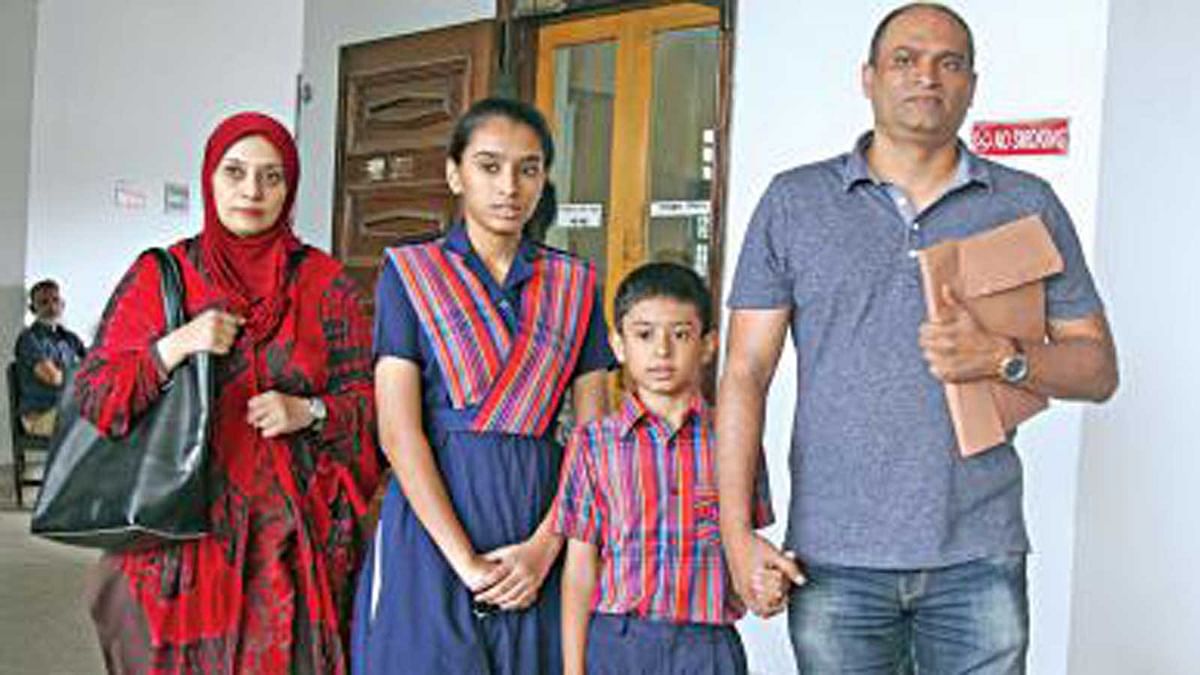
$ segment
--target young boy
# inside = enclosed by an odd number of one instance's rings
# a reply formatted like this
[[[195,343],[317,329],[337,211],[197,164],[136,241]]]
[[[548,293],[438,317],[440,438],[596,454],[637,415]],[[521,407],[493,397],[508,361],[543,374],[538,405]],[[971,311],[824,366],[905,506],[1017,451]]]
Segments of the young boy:
[[[719,541],[713,414],[700,393],[704,371],[717,347],[710,296],[701,278],[688,268],[668,263],[652,263],[636,269],[619,285],[614,302],[613,350],[624,367],[630,390],[618,412],[578,428],[568,444],[555,515],[555,529],[569,540],[562,587],[564,673],[709,673],[743,675],[747,672],[745,653],[733,624],[745,611],[731,586]],[[781,602],[787,585],[780,572],[762,569],[755,580],[756,602]],[[771,522],[764,470],[760,470],[756,526]]]

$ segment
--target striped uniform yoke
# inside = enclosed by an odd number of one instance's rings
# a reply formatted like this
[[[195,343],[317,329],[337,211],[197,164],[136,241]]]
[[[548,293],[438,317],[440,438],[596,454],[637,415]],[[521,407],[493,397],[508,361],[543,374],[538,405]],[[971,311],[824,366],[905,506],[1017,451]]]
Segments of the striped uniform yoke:
[[[520,314],[514,336],[498,309],[494,306],[482,281],[469,269],[463,256],[443,246],[443,240],[388,249],[388,258],[395,267],[407,291],[442,372],[454,409],[473,412],[470,430],[541,436],[549,426],[582,348],[595,295],[596,275],[592,265],[552,250],[540,249],[533,263],[533,274],[522,290]]]

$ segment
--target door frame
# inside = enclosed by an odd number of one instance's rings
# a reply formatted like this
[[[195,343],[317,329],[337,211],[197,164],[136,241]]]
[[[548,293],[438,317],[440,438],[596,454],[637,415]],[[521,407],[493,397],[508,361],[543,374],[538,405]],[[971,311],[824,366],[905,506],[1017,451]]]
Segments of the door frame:
[[[537,82],[553,82],[553,54],[556,47],[630,37],[641,38],[636,52],[617,50],[616,77],[624,75],[637,84],[637,95],[614,100],[614,142],[611,167],[609,231],[606,246],[609,268],[605,284],[605,313],[612,326],[611,306],[617,283],[625,272],[624,261],[645,259],[643,204],[647,195],[648,147],[650,134],[648,105],[638,114],[639,99],[647,102],[651,95],[653,54],[652,34],[666,28],[679,29],[713,26],[718,29],[719,58],[715,168],[712,184],[708,279],[712,301],[714,330],[721,331],[724,284],[725,232],[732,90],[735,0],[727,0],[716,8],[713,3],[686,1],[669,2],[633,2],[623,6],[570,10],[560,15],[529,20],[517,38],[530,58],[515,59],[516,77],[524,99],[533,101],[553,125],[553,92],[547,88],[537,89]],[[635,11],[643,12],[647,20],[634,27],[623,25],[619,15]],[[705,382],[705,393],[711,398],[715,393],[716,358]],[[615,222],[638,223],[637,228],[611,226]],[[643,180],[631,179],[629,174],[640,176]]]

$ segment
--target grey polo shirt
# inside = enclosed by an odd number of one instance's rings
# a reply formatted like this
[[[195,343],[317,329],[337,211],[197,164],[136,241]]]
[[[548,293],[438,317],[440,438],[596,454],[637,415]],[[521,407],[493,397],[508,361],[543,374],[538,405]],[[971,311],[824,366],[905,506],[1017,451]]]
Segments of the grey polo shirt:
[[[1029,549],[1022,513],[1022,480],[1020,460],[1008,442],[967,460],[959,457],[941,384],[929,372],[916,340],[926,312],[915,251],[945,239],[963,238],[1036,212],[1043,218],[1064,261],[1065,270],[1046,281],[1046,313],[1053,319],[1079,318],[1102,309],[1069,216],[1045,180],[971,155],[960,143],[960,171],[945,194],[920,213],[905,208],[903,192],[872,179],[864,155],[870,134],[863,136],[851,153],[777,174],[760,201],[746,234],[728,304],[732,309],[792,308],[791,332],[797,354],[797,397],[790,457],[792,488],[786,544],[812,563],[887,569],[928,568]]]

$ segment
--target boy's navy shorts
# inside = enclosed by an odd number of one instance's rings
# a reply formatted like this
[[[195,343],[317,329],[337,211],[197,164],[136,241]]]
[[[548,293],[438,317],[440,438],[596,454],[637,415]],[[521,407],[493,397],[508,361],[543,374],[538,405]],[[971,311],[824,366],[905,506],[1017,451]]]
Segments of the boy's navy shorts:
[[[586,648],[586,672],[590,675],[748,675],[745,651],[736,629],[730,625],[713,625],[693,623],[678,624],[662,621],[642,619],[626,615],[594,613],[590,620]]]

